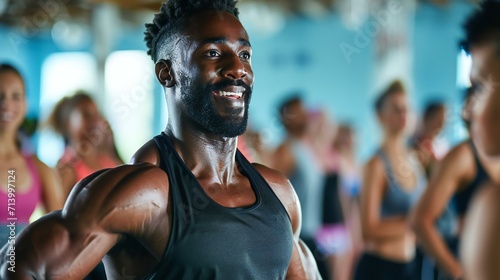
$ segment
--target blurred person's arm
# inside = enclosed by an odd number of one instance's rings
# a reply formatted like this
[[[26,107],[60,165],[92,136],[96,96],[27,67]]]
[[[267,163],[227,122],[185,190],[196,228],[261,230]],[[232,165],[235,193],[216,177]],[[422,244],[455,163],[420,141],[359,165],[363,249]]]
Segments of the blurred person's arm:
[[[474,158],[469,144],[465,143],[458,146],[454,149],[437,165],[429,184],[416,206],[414,210],[414,215],[412,224],[418,239],[424,249],[430,256],[434,258],[438,265],[453,277],[460,277],[463,273],[462,268],[459,262],[450,251],[436,227],[436,222],[442,214],[453,196],[464,182],[470,181],[473,176],[474,166]]]
[[[398,238],[405,234],[409,228],[408,219],[405,217],[381,218],[380,213],[383,197],[387,184],[384,165],[379,158],[374,157],[365,166],[363,174],[363,185],[361,193],[361,228],[364,241]]]
[[[108,121],[107,120],[103,120],[100,126],[102,134],[103,134],[102,140],[100,144],[98,147],[104,154],[108,154],[113,160],[117,165],[123,164],[124,162],[121,158],[118,152],[116,145],[113,131]]]
[[[58,164],[55,171],[58,176],[60,180],[63,199],[66,200],[68,197],[73,187],[77,182],[77,177],[76,172],[73,167],[69,164]]]
[[[289,142],[284,142],[278,147],[274,153],[274,155],[271,160],[271,167],[277,170],[282,173],[286,176],[290,176],[295,166],[295,160]]]
[[[65,199],[63,196],[62,186],[60,181],[56,173],[50,168],[42,162],[37,158],[35,156],[34,160],[36,168],[39,173],[41,186],[42,186],[42,199],[45,212],[50,212],[61,209],[63,207]]]
[[[496,280],[500,279],[500,266],[498,263],[500,259],[500,202],[500,185],[490,184],[481,189],[469,208],[465,222],[464,229],[461,241],[460,254],[460,258],[464,267],[464,279],[469,280]]]

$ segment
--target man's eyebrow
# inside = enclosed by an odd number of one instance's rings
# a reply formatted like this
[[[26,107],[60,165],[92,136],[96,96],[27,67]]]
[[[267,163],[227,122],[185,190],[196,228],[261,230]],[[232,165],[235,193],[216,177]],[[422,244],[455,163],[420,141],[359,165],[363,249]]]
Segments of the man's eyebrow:
[[[240,38],[238,41],[244,46],[251,47],[251,45],[249,41],[243,38]]]
[[[208,44],[221,44],[226,43],[228,42],[227,38],[223,37],[217,37],[213,38],[210,38],[203,40],[199,43],[199,47],[200,46]],[[246,39],[242,38],[241,37],[238,41],[241,45],[249,47],[251,47],[251,46],[250,42]]]

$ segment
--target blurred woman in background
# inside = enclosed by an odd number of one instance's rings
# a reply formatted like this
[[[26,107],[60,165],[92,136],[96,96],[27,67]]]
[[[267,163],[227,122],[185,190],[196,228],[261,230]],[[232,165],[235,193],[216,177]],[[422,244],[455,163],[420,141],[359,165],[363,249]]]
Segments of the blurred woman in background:
[[[55,130],[63,136],[66,146],[65,152],[58,163],[57,169],[62,181],[65,197],[67,197],[75,184],[80,180],[94,172],[101,169],[113,167],[123,163],[118,154],[115,146],[112,132],[108,123],[100,113],[93,99],[87,94],[83,92],[78,92],[70,97],[66,97],[59,101],[55,107],[49,119],[49,123]]]
[[[361,190],[362,180],[360,167],[356,159],[356,145],[354,129],[348,124],[339,124],[333,143],[333,150],[335,151],[338,163],[338,180],[340,199],[344,215],[344,222],[349,234],[350,248],[348,262],[350,268],[354,265],[363,249],[363,242],[361,232],[359,198]],[[351,268],[349,275],[353,274]]]
[[[2,180],[0,184],[0,199],[2,207],[0,207],[0,247],[6,243],[10,234],[10,229],[7,225],[11,221],[15,221],[15,228],[16,234],[29,224],[29,219],[36,207],[40,205],[48,212],[62,208],[63,200],[61,191],[60,182],[54,172],[34,155],[21,152],[21,144],[18,139],[18,131],[25,117],[27,106],[25,92],[25,85],[22,77],[18,70],[10,65],[0,63],[0,172]],[[15,218],[15,220],[8,219]]]
[[[415,236],[410,227],[409,218],[410,211],[422,192],[426,184],[425,174],[416,157],[411,152],[407,144],[406,133],[408,108],[405,90],[401,82],[395,81],[385,90],[377,100],[375,105],[378,119],[383,129],[383,143],[376,153],[367,163],[364,168],[363,183],[361,194],[361,221],[363,238],[365,242],[365,249],[357,265],[355,276],[355,280],[386,280],[390,279],[399,280],[403,279],[407,280],[420,279],[420,269],[416,257],[416,243]]]

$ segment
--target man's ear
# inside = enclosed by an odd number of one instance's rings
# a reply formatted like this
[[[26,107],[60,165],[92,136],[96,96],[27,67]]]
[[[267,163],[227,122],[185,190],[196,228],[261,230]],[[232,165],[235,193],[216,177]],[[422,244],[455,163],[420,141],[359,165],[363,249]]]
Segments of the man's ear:
[[[156,76],[159,82],[165,87],[173,87],[176,83],[174,75],[172,69],[172,64],[170,60],[166,60],[160,59],[155,65],[155,70]]]

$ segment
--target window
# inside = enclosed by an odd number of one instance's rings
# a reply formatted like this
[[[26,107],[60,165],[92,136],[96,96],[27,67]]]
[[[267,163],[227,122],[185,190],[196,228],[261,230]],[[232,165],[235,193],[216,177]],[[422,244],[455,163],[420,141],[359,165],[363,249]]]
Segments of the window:
[[[457,67],[457,85],[459,89],[463,89],[468,87],[471,86],[470,77],[470,73],[472,64],[472,60],[470,56],[462,49],[458,56]]]
[[[66,52],[64,53],[55,53],[48,57],[42,65],[40,103],[40,120],[45,121],[53,110],[54,106],[59,100],[65,96],[71,95],[78,90],[84,90],[90,93],[95,93],[97,82],[97,65],[95,59],[90,53],[78,52]],[[64,151],[64,143],[61,137],[49,129],[43,128],[40,132],[37,151],[40,159],[50,166],[55,166]]]
[[[105,68],[105,74],[106,102],[105,114],[108,118],[113,129],[115,138],[115,142],[123,160],[128,161],[135,151],[153,136],[154,118],[155,109],[154,102],[154,83],[155,79],[154,68],[148,55],[143,51],[116,51],[109,55],[106,61]]]
[[[462,49],[458,55],[457,64],[457,89],[463,92],[467,88],[471,86],[470,77],[470,73],[472,64],[472,60],[470,56]],[[462,110],[463,102],[463,98],[464,94],[461,94],[459,100],[458,104],[455,111],[457,116],[457,120],[453,124],[453,129],[454,133],[453,137],[456,139],[462,140],[468,137],[468,132],[463,123],[461,118],[460,118]]]

